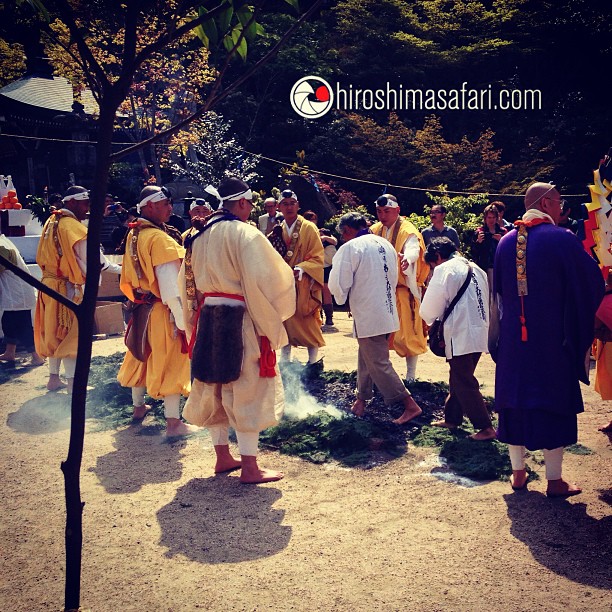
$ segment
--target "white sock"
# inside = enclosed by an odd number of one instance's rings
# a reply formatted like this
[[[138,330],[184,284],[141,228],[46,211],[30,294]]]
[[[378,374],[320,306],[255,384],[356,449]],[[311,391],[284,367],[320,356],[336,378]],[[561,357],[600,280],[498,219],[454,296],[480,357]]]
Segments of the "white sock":
[[[239,451],[241,455],[252,456],[257,456],[258,450],[258,446],[259,432],[242,432],[236,431],[236,434],[238,442]]]
[[[49,357],[49,373],[52,375],[59,375],[60,369],[61,359],[60,359],[53,357]]]
[[[63,360],[64,366],[64,370],[66,378],[74,378],[75,371],[76,367],[76,358],[64,358]]]
[[[418,354],[413,356],[409,356],[405,357],[407,369],[406,380],[416,379],[416,369],[418,358]]]
[[[218,425],[214,426],[208,427],[211,437],[214,446],[224,445],[224,446],[229,444],[229,427],[225,425]]]
[[[525,446],[508,445],[509,454],[511,462],[512,470],[525,470]]]
[[[308,363],[312,364],[316,362],[318,357],[319,348],[317,347],[308,347]]]
[[[164,415],[166,419],[173,418],[180,419],[180,394],[172,394],[164,397]]]
[[[548,480],[557,480],[562,478],[563,447],[550,450],[544,449],[543,452],[545,464],[546,478]]]
[[[131,388],[133,407],[139,407],[145,405],[145,399],[146,387],[133,387]]]

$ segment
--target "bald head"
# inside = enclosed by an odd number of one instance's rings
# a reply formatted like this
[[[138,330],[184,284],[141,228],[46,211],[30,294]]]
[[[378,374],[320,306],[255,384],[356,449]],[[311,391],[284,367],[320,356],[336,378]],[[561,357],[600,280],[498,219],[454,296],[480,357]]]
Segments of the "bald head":
[[[560,193],[552,184],[548,183],[536,182],[529,187],[525,195],[525,206],[526,210],[537,209],[549,215],[553,220],[555,224],[558,224],[563,204]]]
[[[549,183],[536,182],[529,187],[525,195],[525,209],[527,210],[535,208],[542,210],[542,203],[545,198],[552,198],[560,201],[560,195],[555,186]]]

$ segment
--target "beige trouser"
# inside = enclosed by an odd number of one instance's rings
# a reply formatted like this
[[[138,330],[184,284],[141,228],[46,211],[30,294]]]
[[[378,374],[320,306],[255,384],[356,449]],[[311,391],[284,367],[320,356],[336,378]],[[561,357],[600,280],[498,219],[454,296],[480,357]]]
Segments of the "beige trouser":
[[[361,400],[370,400],[373,396],[373,385],[374,383],[382,395],[387,405],[400,402],[410,395],[390,361],[387,335],[380,335],[371,337],[357,339],[359,348],[358,353],[357,388],[357,397]]]

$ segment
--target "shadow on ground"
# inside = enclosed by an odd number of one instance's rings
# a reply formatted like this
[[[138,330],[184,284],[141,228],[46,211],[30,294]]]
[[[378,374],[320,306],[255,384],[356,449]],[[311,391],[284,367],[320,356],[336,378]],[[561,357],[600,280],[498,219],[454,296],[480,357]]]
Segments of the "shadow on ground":
[[[610,573],[610,550],[612,550],[612,516],[597,519],[588,515],[586,504],[546,498],[542,493],[533,491],[512,493],[503,496],[507,504],[508,515],[512,522],[511,534],[526,545],[537,562],[559,575],[581,584],[603,589],[612,589],[612,577]]]
[[[116,450],[98,458],[95,466],[90,469],[97,477],[108,493],[115,494],[123,494],[136,492],[146,484],[174,482],[180,479],[182,472],[181,451],[187,444],[187,439],[167,439],[163,434],[163,429],[156,426],[143,427],[138,424],[114,432],[114,443]]]
[[[271,508],[282,496],[281,492],[272,486],[241,485],[237,475],[221,475],[209,478],[194,479],[178,489],[173,501],[159,510],[157,516],[162,532],[160,544],[167,549],[166,556],[182,555],[194,561],[208,564],[231,563],[254,560],[271,556],[286,548],[291,538],[292,528],[281,524],[285,511]]]

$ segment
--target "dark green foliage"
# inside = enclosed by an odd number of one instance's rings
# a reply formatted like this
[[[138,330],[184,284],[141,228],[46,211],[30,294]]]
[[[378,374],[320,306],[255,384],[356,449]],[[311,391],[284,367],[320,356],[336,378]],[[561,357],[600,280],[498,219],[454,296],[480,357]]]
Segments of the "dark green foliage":
[[[347,415],[338,419],[323,411],[300,420],[283,419],[280,424],[261,433],[260,440],[262,446],[275,449],[284,454],[294,455],[315,463],[322,463],[334,459],[346,465],[356,465],[373,460],[372,451],[392,451],[392,455],[397,455],[398,442],[383,425],[360,419]]]
[[[31,195],[26,195],[26,208],[31,210],[34,217],[43,225],[44,225],[51,215],[51,206],[42,198]]]
[[[461,476],[477,480],[507,480],[512,472],[507,446],[497,441],[481,442],[470,440],[469,435],[474,432],[469,422],[465,421],[461,427],[452,432],[447,429],[425,425],[412,441],[416,446],[438,448],[441,457],[446,461],[447,465],[452,471]],[[536,481],[539,477],[536,472],[527,467],[531,479]]]
[[[579,455],[590,455],[594,453],[593,450],[579,443],[577,443],[572,445],[565,448],[566,451],[572,454]]]
[[[121,386],[117,380],[117,374],[124,358],[124,353],[116,353],[107,357],[92,357],[86,411],[86,417],[96,419],[101,429],[114,428],[130,424],[132,420],[132,401],[130,389]],[[163,420],[163,401],[148,399],[147,401],[153,406],[151,413],[159,420]]]

